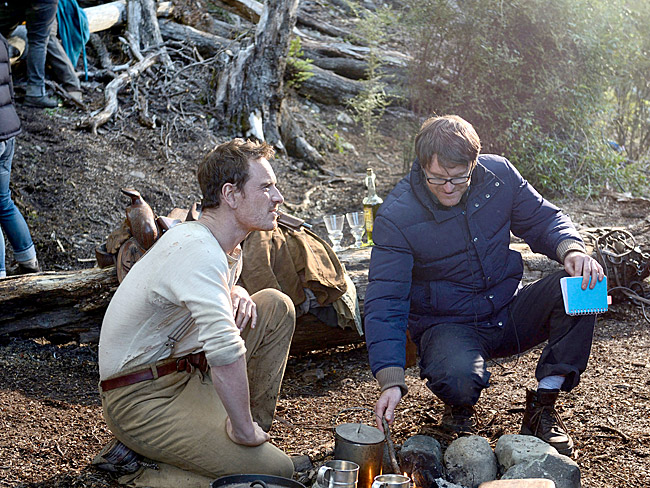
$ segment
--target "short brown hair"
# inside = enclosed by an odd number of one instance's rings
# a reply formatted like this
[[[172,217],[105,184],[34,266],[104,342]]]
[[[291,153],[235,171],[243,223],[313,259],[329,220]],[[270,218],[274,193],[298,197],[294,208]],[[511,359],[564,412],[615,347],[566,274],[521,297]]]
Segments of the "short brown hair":
[[[418,160],[422,168],[426,168],[431,162],[434,155],[436,155],[439,165],[443,167],[451,167],[460,165],[474,167],[481,148],[480,138],[471,124],[455,114],[428,118],[422,125],[415,139],[415,149]]]
[[[262,158],[271,159],[276,151],[268,143],[246,140],[237,138],[228,142],[218,145],[207,154],[199,165],[197,175],[202,194],[202,208],[219,207],[222,187],[227,183],[231,183],[241,191],[249,176],[249,162]]]

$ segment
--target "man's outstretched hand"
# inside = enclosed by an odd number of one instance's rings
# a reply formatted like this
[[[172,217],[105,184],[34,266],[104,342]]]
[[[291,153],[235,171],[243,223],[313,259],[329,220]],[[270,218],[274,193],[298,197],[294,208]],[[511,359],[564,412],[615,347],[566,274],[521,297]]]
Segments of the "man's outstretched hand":
[[[389,425],[392,425],[394,418],[394,411],[402,396],[401,390],[398,386],[394,386],[383,391],[375,406],[376,423],[381,432],[385,432],[382,423],[382,417],[385,417]]]
[[[564,268],[570,276],[583,276],[582,289],[586,289],[588,285],[592,290],[595,286],[597,281],[602,281],[604,274],[603,268],[595,259],[581,251],[573,250],[565,255],[564,264]],[[591,283],[589,286],[590,280],[591,278]]]

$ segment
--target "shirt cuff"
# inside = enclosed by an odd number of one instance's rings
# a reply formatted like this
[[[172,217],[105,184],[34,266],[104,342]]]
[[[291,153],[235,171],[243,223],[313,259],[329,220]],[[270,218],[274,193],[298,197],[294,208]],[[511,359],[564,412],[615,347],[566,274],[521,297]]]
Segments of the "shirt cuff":
[[[382,392],[391,387],[398,386],[402,392],[402,396],[406,396],[408,389],[405,382],[405,373],[403,368],[399,367],[387,367],[377,372],[376,376],[375,376],[380,386]]]
[[[564,264],[564,260],[569,251],[577,250],[582,252],[586,254],[587,252],[584,244],[580,241],[572,239],[565,239],[559,243],[556,249],[556,253],[560,263]]]

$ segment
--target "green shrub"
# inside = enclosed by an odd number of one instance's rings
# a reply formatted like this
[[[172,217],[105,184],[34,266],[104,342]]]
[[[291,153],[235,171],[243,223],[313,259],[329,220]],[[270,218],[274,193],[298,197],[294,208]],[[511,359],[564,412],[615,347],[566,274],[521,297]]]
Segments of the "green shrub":
[[[290,41],[289,51],[287,59],[287,64],[286,68],[287,74],[285,75],[287,79],[286,83],[287,87],[293,88],[297,88],[305,81],[313,76],[313,60],[305,57],[303,52],[300,38],[296,37]]]

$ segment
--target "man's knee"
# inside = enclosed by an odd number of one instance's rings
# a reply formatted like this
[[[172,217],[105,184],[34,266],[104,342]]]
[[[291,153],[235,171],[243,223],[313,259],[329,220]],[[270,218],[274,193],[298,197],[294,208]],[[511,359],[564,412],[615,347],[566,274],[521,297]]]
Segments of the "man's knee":
[[[446,404],[453,405],[472,405],[476,404],[483,389],[489,386],[489,379],[490,373],[482,369],[478,369],[468,362],[466,365],[455,365],[451,368],[440,365],[432,371],[422,372],[422,376],[427,379],[427,387]]]
[[[281,325],[282,328],[289,328],[292,332],[295,327],[295,308],[290,298],[285,294],[278,290],[269,288],[261,290],[253,295],[252,298],[257,307],[258,319],[267,320],[272,325]]]

